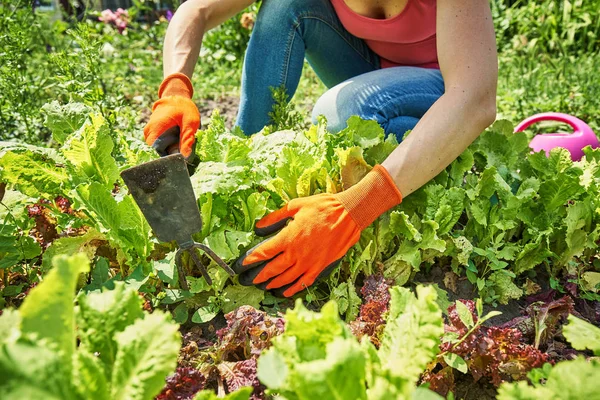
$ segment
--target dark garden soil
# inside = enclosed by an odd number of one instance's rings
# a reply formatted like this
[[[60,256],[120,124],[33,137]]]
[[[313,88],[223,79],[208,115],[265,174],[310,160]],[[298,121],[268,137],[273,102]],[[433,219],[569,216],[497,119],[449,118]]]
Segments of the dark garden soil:
[[[596,325],[600,325],[600,304],[578,298],[578,293],[561,293],[550,288],[548,284],[549,278],[542,268],[538,268],[536,274],[532,274],[528,280],[522,282],[523,288],[528,290],[527,294],[517,301],[512,301],[505,305],[485,305],[484,314],[496,309],[503,314],[486,321],[485,326],[500,329],[510,328],[518,331],[523,345],[533,345],[535,333],[532,329],[531,320],[545,313],[549,318],[545,320],[550,330],[544,335],[545,339],[540,344],[539,349],[551,363],[574,358],[577,354],[590,355],[573,350],[563,338],[561,331],[567,315],[571,313],[584,318]],[[225,319],[223,315],[219,315],[209,323],[199,325],[188,322],[181,327],[184,342],[179,361],[179,367],[196,368],[199,361],[213,360],[218,364],[219,360],[202,358],[203,351],[214,354],[212,349],[221,349],[232,346],[232,342],[224,345],[216,331],[222,329],[229,332],[233,329],[237,330],[234,336],[247,337],[250,341],[251,333],[242,333],[242,329],[248,329],[252,324],[245,328],[233,328]],[[465,278],[460,278],[452,273],[449,267],[435,266],[420,272],[413,278],[412,283],[435,284],[448,292],[449,301],[462,300],[471,300],[478,297],[477,289]],[[489,376],[484,376],[476,380],[471,373],[464,374],[454,370],[451,386],[455,399],[472,400],[494,400],[497,390]],[[221,381],[217,374],[205,382],[203,387],[217,389],[209,383],[210,379]],[[282,304],[282,309],[293,306],[292,302]],[[253,398],[264,398],[262,393]],[[240,362],[247,362],[241,357]],[[440,366],[434,370],[439,371]]]
[[[196,100],[196,104],[199,110],[201,117],[201,129],[205,129],[210,120],[213,110],[218,109],[225,122],[227,128],[231,129],[235,122],[239,106],[239,96],[226,95],[209,99]],[[152,113],[151,108],[145,108],[141,110],[138,122],[142,125],[145,125],[149,120]]]
[[[213,110],[218,109],[225,122],[227,128],[231,129],[235,122],[239,106],[239,96],[234,96],[227,95],[211,99],[206,99],[198,100],[196,103],[200,112],[202,125],[201,128],[204,129],[209,121]]]

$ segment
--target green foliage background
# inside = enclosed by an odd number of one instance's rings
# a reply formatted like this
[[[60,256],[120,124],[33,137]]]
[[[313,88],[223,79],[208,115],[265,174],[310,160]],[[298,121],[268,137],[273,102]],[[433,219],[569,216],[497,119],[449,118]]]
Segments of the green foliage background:
[[[194,315],[195,321],[205,320],[236,303],[225,279],[209,290],[200,283],[193,294],[160,294],[162,284],[169,287],[173,274],[163,255],[171,249],[159,248],[148,235],[149,228],[127,195],[114,196],[119,170],[155,157],[139,140],[145,116],[161,80],[161,48],[167,21],[139,22],[146,9],[142,2],[130,10],[132,21],[123,35],[93,15],[81,22],[52,21],[48,15],[3,0],[2,8],[11,11],[0,16],[0,88],[3,92],[0,111],[0,139],[6,140],[1,153],[2,179],[24,196],[52,199],[58,195],[68,197],[81,212],[77,217],[60,217],[59,225],[89,229],[81,238],[67,238],[47,250],[42,267],[49,268],[51,256],[69,249],[84,249],[94,255],[94,247],[86,244],[106,239],[114,249],[122,278],[137,270],[143,276],[162,270],[161,285],[152,284],[164,302],[178,306],[180,319],[186,315],[182,301],[194,310],[199,303],[211,303]],[[565,271],[579,279],[593,267],[589,256],[597,241],[595,223],[596,152],[591,152],[585,164],[569,164],[564,153],[554,153],[549,162],[539,155],[528,155],[526,134],[512,135],[510,123],[499,123],[482,137],[445,172],[409,199],[379,225],[367,231],[349,258],[350,267],[341,271],[355,281],[359,271],[372,272],[372,266],[381,261],[387,274],[403,284],[417,271],[450,258],[453,271],[468,278],[489,302],[505,302],[523,293],[513,282],[517,275],[531,275],[535,265],[544,264],[553,279]],[[340,169],[358,160],[364,170],[352,171],[358,175],[385,156],[395,146],[375,128],[353,122],[342,140],[324,135],[321,126],[305,133],[288,134],[288,142],[275,146],[265,144],[283,135],[250,141],[226,130],[224,121],[216,116],[210,127],[199,135],[200,173],[194,178],[206,224],[200,237],[230,260],[255,240],[251,235],[252,222],[292,197],[340,189]],[[515,121],[536,112],[553,110],[571,113],[589,121],[595,129],[600,90],[596,75],[600,62],[600,54],[589,50],[598,45],[598,21],[592,17],[598,1],[553,1],[531,2],[495,0],[491,3],[500,52],[499,117]],[[251,31],[240,25],[241,13],[206,35],[204,55],[193,80],[200,97],[237,90],[243,53]],[[27,200],[12,193],[12,206],[7,208],[1,233],[4,239],[3,268],[39,258],[43,250],[26,234],[33,225],[17,207]],[[308,295],[313,299],[327,298],[330,293],[344,304],[343,311],[355,316],[357,295],[337,273],[324,293]],[[303,108],[293,112],[280,97],[271,133],[291,125],[300,130]],[[298,97],[316,100],[323,85],[310,85],[314,77],[307,66]],[[253,167],[245,159],[256,151],[281,151],[278,161],[267,159]],[[317,134],[329,144],[303,149]],[[223,215],[223,209],[238,210],[241,203],[243,214]],[[263,297],[252,295],[250,303],[259,304]],[[244,12],[256,13],[256,4]],[[23,142],[42,146],[27,147]]]
[[[0,0],[0,278],[3,282],[0,294],[0,373],[0,397],[93,398],[148,398],[156,394],[175,362],[179,339],[168,312],[142,313],[140,291],[154,306],[168,310],[177,323],[202,323],[245,304],[275,312],[292,305],[254,288],[241,286],[213,264],[209,269],[212,285],[186,267],[190,291],[181,290],[173,263],[173,244],[159,244],[118,176],[121,170],[157,157],[141,140],[141,130],[162,78],[161,49],[167,23],[139,18],[147,10],[141,1],[129,12],[134,17],[124,35],[92,14],[83,21],[61,22],[12,0]],[[574,163],[563,149],[533,155],[527,145],[533,133],[512,134],[513,123],[539,111],[569,112],[585,120],[598,132],[600,103],[599,0],[551,1],[491,0],[500,53],[499,114],[499,120],[441,174],[367,229],[341,266],[329,279],[300,296],[320,313],[307,310],[300,303],[286,312],[287,330],[259,362],[259,377],[270,389],[292,398],[324,398],[349,392],[369,399],[435,395],[414,385],[425,366],[436,355],[442,321],[434,290],[418,287],[416,296],[399,287],[393,288],[391,309],[379,352],[367,342],[357,344],[340,318],[355,319],[361,302],[356,287],[363,275],[379,272],[399,285],[410,283],[416,273],[440,266],[466,279],[487,303],[504,304],[523,295],[524,280],[547,274],[552,287],[561,291],[560,279],[576,284],[581,298],[597,301],[600,266],[596,254],[600,236],[600,150],[587,149],[585,159]],[[397,145],[394,138],[386,139],[377,124],[353,118],[341,135],[328,134],[325,122],[304,130],[302,118],[324,89],[307,64],[298,93],[297,109],[286,105],[280,92],[273,125],[250,139],[230,129],[217,112],[198,136],[197,154],[202,161],[192,179],[205,226],[196,236],[229,262],[258,241],[252,230],[255,221],[294,197],[341,190],[384,159]],[[240,25],[240,14],[207,34],[194,82],[198,99],[237,95],[243,56],[251,31]],[[530,399],[543,397],[592,398],[596,387],[587,385],[598,373],[599,364],[579,358],[536,373],[545,379],[504,385],[499,390],[499,399]],[[61,236],[45,249],[29,235],[37,226],[24,207],[44,198]],[[572,317],[564,335],[574,348],[598,353],[598,329]],[[29,285],[40,282],[17,311],[10,307]],[[60,213],[56,196],[67,198],[78,212]],[[7,285],[9,274],[23,281]],[[203,392],[197,398],[216,398],[213,393]],[[249,398],[248,390],[229,398]],[[257,4],[244,12],[256,13]]]

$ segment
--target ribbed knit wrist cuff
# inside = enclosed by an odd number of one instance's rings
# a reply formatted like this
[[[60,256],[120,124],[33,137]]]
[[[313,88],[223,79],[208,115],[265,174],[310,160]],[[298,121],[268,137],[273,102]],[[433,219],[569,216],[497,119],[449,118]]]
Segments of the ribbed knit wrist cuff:
[[[179,96],[186,97],[191,99],[193,94],[193,88],[192,84],[190,80],[185,74],[179,73],[168,75],[161,84],[159,88],[158,96],[161,98],[164,96]]]
[[[380,165],[376,165],[361,181],[348,189],[335,195],[361,229],[365,229],[369,225],[382,214],[391,208],[401,203],[402,199],[402,195],[386,169]]]

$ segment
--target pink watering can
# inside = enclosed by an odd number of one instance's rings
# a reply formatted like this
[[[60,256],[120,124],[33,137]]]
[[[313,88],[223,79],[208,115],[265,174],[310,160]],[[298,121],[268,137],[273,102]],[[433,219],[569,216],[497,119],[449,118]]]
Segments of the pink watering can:
[[[521,132],[533,124],[544,121],[557,121],[565,123],[569,125],[574,129],[574,133],[557,133],[541,134],[534,137],[530,143],[530,147],[536,152],[544,150],[548,156],[551,149],[558,147],[566,148],[570,153],[572,160],[577,161],[584,157],[583,148],[589,145],[593,148],[599,147],[599,140],[589,126],[581,120],[573,116],[566,114],[549,112],[534,115],[524,120],[515,128],[515,132]]]

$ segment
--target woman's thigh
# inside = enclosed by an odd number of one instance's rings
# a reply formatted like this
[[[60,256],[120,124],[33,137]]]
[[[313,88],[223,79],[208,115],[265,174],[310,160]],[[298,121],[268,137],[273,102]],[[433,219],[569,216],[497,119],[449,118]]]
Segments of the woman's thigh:
[[[314,122],[319,115],[323,115],[327,118],[329,130],[336,132],[345,128],[347,119],[354,114],[366,119],[375,120],[383,127],[387,134],[394,133],[401,139],[406,129],[411,129],[444,92],[444,82],[439,70],[414,67],[394,67],[369,72],[349,79],[335,86],[322,95],[315,105],[313,112]]]
[[[284,87],[288,95],[292,97],[296,90],[306,58],[325,85],[331,87],[347,79],[379,68],[379,57],[368,47],[364,41],[350,34],[343,26],[337,16],[330,0],[263,0],[244,60],[240,108],[237,123],[247,134],[256,132],[269,122],[268,112],[272,111],[273,101],[270,88]]]

